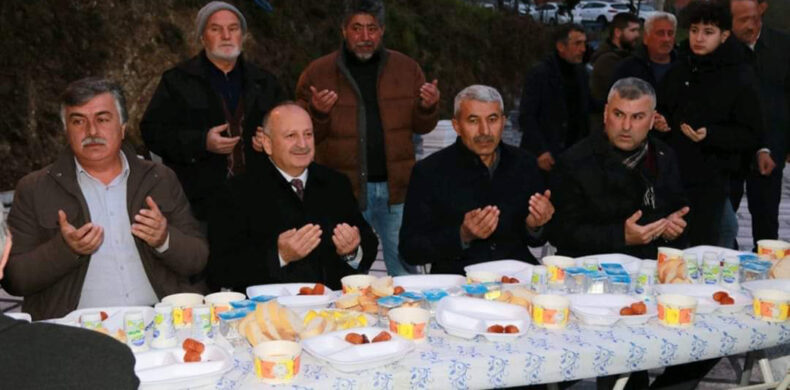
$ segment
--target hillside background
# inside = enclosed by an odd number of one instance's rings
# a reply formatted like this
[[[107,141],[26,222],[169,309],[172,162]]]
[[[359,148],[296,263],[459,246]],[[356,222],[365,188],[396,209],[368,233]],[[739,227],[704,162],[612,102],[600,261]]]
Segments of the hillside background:
[[[20,177],[50,163],[65,144],[58,111],[58,95],[70,81],[91,75],[103,75],[119,81],[125,89],[130,117],[129,132],[132,142],[141,147],[138,124],[162,72],[200,51],[194,36],[194,17],[205,0],[3,0],[0,4],[0,148],[0,191],[12,190]],[[386,0],[387,12],[385,43],[387,47],[406,53],[420,63],[428,79],[438,78],[442,95],[442,117],[449,117],[453,95],[464,86],[474,83],[490,84],[504,93],[508,111],[518,96],[524,71],[547,52],[547,29],[527,17],[487,9],[458,0]],[[299,73],[310,61],[339,47],[341,41],[339,28],[342,6],[341,0],[271,0],[275,11],[268,13],[253,0],[229,0],[244,13],[248,21],[249,33],[244,46],[245,55],[276,75],[285,89],[292,94]],[[785,16],[773,22],[787,26],[789,1],[771,0],[772,11]]]

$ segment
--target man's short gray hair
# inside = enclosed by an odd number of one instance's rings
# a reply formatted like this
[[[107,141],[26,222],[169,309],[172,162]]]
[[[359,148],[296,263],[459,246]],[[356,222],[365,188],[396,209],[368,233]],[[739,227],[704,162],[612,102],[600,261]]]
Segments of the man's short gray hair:
[[[262,127],[265,134],[271,136],[271,127],[270,123],[271,115],[274,111],[280,108],[288,106],[294,106],[299,108],[307,112],[304,108],[297,103],[293,101],[283,101],[270,109],[264,116],[262,123]]]
[[[484,85],[472,85],[465,88],[456,95],[454,101],[454,117],[457,117],[460,111],[461,102],[465,100],[473,100],[483,102],[498,102],[500,109],[504,114],[504,103],[501,95],[495,88]]]
[[[655,22],[659,20],[666,20],[670,22],[675,30],[677,29],[677,23],[678,25],[677,19],[675,15],[667,12],[660,11],[656,12],[645,20],[644,27],[646,34],[650,33]]]
[[[128,115],[125,106],[125,99],[123,91],[120,85],[109,79],[98,77],[88,77],[70,83],[61,96],[60,101],[60,115],[64,128],[66,128],[66,107],[80,106],[97,96],[106,93],[110,93],[114,99],[115,105],[120,117],[121,124],[127,123]]]
[[[637,100],[647,95],[652,101],[652,109],[655,109],[657,100],[654,88],[647,82],[641,79],[634,77],[618,79],[611,88],[608,95],[607,102],[611,101],[616,93],[620,98],[628,100]]]

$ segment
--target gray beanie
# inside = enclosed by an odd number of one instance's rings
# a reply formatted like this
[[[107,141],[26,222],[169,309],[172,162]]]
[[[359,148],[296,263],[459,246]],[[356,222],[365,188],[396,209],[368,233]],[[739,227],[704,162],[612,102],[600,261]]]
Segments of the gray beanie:
[[[242,14],[235,6],[222,1],[212,1],[204,6],[197,14],[196,23],[197,28],[196,31],[196,38],[199,43],[209,17],[219,10],[227,10],[233,12],[238,18],[240,22],[242,33],[246,33],[247,29],[247,25],[245,17]]]

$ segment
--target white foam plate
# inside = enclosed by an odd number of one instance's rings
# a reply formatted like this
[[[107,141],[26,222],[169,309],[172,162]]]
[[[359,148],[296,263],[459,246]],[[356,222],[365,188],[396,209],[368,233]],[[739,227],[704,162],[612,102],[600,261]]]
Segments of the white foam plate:
[[[393,278],[393,285],[402,287],[408,291],[416,291],[418,292],[429,289],[447,289],[453,287],[460,286],[466,283],[466,279],[463,275],[445,274],[431,274],[429,275],[414,275],[398,276]]]
[[[32,318],[30,314],[22,312],[16,312],[12,313],[3,313],[7,316],[18,320],[28,321],[26,322],[32,322]]]
[[[773,289],[785,291],[790,293],[790,279],[766,279],[764,280],[755,280],[741,283],[742,287],[752,293],[757,290],[766,289]]]
[[[459,337],[469,339],[481,334],[490,341],[508,341],[526,334],[530,321],[529,314],[524,307],[505,303],[467,297],[447,297],[440,301],[436,310],[436,321],[444,328],[447,333]],[[493,325],[516,325],[521,332],[511,334],[487,333],[487,328]]]
[[[657,294],[677,294],[691,296],[697,298],[698,302],[696,313],[705,314],[716,311],[721,312],[736,312],[742,310],[743,308],[752,304],[752,298],[743,293],[734,291],[719,285],[691,284],[661,284],[653,286]],[[734,305],[721,305],[717,302],[713,300],[713,294],[719,291],[726,291],[734,301]]]
[[[499,260],[480,263],[471,265],[464,268],[466,273],[483,271],[486,272],[491,272],[502,276],[506,276],[516,278],[522,283],[530,283],[532,273],[533,265],[522,261],[516,260],[509,259],[505,260]]]
[[[62,318],[50,321],[59,324],[80,327],[80,319],[83,314],[86,314],[104,311],[108,315],[107,319],[103,321],[103,325],[112,335],[118,330],[123,328],[124,313],[131,311],[140,311],[143,315],[145,326],[147,329],[152,322],[154,317],[154,308],[146,306],[125,306],[123,307],[103,307],[80,309],[72,312]]]
[[[330,289],[327,286],[323,295],[298,295],[301,288],[306,287],[313,288],[316,283],[287,283],[285,284],[274,284],[250,286],[246,289],[246,293],[249,298],[265,295],[277,297],[277,301],[280,305],[291,308],[309,309],[314,308],[324,308],[329,306],[336,299],[337,295]]]
[[[381,366],[392,363],[401,359],[415,347],[414,342],[403,338],[388,329],[373,327],[368,327],[339,331],[317,336],[302,341],[302,346],[304,350],[316,358],[327,362],[339,371],[346,372],[353,372]],[[345,336],[352,332],[366,335],[370,341],[382,331],[386,331],[393,337],[390,341],[357,345],[352,344],[345,341]]]
[[[711,252],[716,253],[719,260],[721,260],[727,256],[737,256],[749,252],[744,252],[733,250],[733,249],[714,246],[703,245],[685,249],[683,252],[685,254],[695,254],[701,260],[705,252]]]
[[[650,318],[657,316],[657,309],[655,304],[646,304],[647,312],[642,315],[623,316],[619,314],[620,309],[640,300],[632,296],[620,294],[574,294],[566,296],[571,300],[571,305],[570,309],[577,318],[584,323],[590,325],[608,326],[613,325],[618,322],[629,325],[645,324]]]
[[[178,387],[179,384],[193,386],[201,380],[209,380],[210,384],[232,367],[232,358],[225,350],[215,345],[208,344],[201,356],[201,362],[185,363],[183,359],[185,351],[180,347],[157,350],[151,350],[144,352],[136,353],[135,372],[139,379],[142,388],[151,388],[155,387],[168,388]]]
[[[593,258],[597,259],[599,265],[605,263],[620,264],[630,274],[637,274],[641,264],[641,259],[624,254],[597,254],[599,255],[594,255],[576,258],[576,266],[582,267],[585,259]]]

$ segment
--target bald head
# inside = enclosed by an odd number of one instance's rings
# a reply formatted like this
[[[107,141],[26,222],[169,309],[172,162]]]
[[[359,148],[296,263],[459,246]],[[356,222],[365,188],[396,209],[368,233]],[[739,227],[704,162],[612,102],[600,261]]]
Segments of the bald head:
[[[293,102],[286,102],[275,107],[265,116],[263,124],[265,136],[263,141],[264,149],[276,166],[291,176],[296,177],[302,174],[312,161],[314,156],[314,142],[312,121],[307,111]]]

